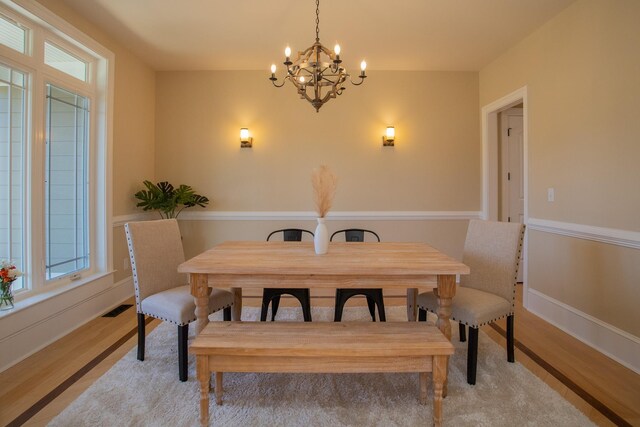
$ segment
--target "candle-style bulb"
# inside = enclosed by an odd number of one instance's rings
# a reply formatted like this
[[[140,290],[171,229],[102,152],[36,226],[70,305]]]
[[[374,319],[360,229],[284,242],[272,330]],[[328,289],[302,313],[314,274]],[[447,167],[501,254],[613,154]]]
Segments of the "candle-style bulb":
[[[305,81],[305,80],[304,76],[300,76],[299,81],[301,82],[299,83],[304,83]]]
[[[364,72],[366,70],[367,64],[365,60],[363,60],[360,65],[361,71]]]
[[[288,59],[291,55],[291,49],[288,45],[285,49],[285,55]]]
[[[277,65],[273,64],[271,66],[271,73],[274,74],[275,74],[276,70],[276,66]]]
[[[334,47],[334,51],[336,55],[340,55],[341,49],[340,45],[338,44],[337,43]]]

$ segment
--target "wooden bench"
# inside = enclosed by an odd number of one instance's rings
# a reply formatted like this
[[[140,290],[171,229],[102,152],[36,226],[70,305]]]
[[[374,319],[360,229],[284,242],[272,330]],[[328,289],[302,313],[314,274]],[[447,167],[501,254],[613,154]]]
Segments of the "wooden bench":
[[[209,397],[211,372],[215,373],[216,384],[215,388],[217,405],[222,404],[222,372],[304,373],[367,373],[390,372],[419,372],[420,392],[420,404],[426,404],[427,388],[427,372],[433,372],[434,401],[433,416],[434,425],[441,426],[443,387],[446,380],[448,357],[454,353],[454,347],[436,327],[414,322],[382,322],[378,323],[332,322],[295,323],[291,322],[213,322],[208,324],[196,338],[190,347],[190,352],[196,355],[197,378],[200,384],[200,420],[202,425],[209,425]]]

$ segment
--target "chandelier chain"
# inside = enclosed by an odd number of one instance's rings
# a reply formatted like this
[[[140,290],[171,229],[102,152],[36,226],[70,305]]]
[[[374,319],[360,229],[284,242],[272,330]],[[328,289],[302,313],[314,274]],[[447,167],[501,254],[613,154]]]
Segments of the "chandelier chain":
[[[316,0],[316,41],[319,41],[319,0]]]

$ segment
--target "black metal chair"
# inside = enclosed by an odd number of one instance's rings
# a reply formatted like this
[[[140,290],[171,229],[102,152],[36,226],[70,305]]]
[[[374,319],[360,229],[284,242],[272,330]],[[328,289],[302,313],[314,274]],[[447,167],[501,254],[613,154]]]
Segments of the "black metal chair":
[[[373,321],[375,321],[375,307],[377,304],[380,321],[386,321],[384,306],[382,289],[350,288],[338,288],[336,292],[334,321],[341,321],[344,306],[348,299],[356,295],[364,295],[367,299],[367,304]],[[330,241],[333,241],[334,237],[339,234],[344,233],[346,242],[364,242],[366,233],[373,235],[380,242],[378,234],[370,230],[360,229],[345,229],[334,232],[330,237]]]
[[[308,288],[264,288],[263,293],[261,315],[261,321],[266,321],[270,302],[272,306],[272,313],[271,320],[274,321],[278,308],[281,296],[286,293],[298,299],[302,307],[304,321],[308,322],[312,321],[311,316],[310,291]],[[268,236],[266,241],[269,241],[274,234],[283,233],[283,241],[302,241],[303,232],[313,237],[313,233],[307,230],[301,229],[282,229],[271,232]]]

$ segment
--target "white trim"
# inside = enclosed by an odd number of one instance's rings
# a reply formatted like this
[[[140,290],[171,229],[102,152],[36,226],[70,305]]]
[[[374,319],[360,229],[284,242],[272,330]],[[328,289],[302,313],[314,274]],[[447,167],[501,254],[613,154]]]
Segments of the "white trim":
[[[537,231],[566,236],[620,246],[636,249],[640,249],[640,232],[610,228],[601,227],[572,223],[534,218],[529,218],[529,229]]]
[[[125,223],[133,221],[143,221],[153,219],[150,213],[145,212],[143,213],[137,213],[124,215],[114,216],[112,218],[112,225],[115,229],[115,227],[122,227]],[[159,217],[155,218],[159,220]]]
[[[25,308],[10,315],[11,319],[3,318],[0,322],[0,346],[3,350],[0,354],[0,373],[97,317],[103,313],[107,312],[133,296],[133,286],[131,276],[116,283],[111,284],[111,275],[107,275],[101,279],[77,288],[72,291],[46,300],[36,305]]]
[[[328,214],[328,218],[334,220],[383,221],[451,220],[466,220],[479,218],[481,214],[479,211],[335,211]],[[317,214],[313,211],[199,211],[185,212],[180,215],[179,220],[196,220],[200,221],[221,220],[239,221],[250,220],[316,220]]]
[[[533,313],[577,339],[590,346],[640,375],[640,338],[611,325],[533,289],[529,289],[529,310]]]
[[[524,222],[528,227],[529,219],[529,178],[528,155],[529,133],[528,126],[528,87],[524,86],[511,93],[481,108],[482,144],[482,206],[481,219],[498,219],[490,218],[489,211],[495,211],[497,216],[497,200],[490,199],[491,174],[492,168],[497,168],[497,158],[491,162],[490,155],[491,151],[496,152],[497,148],[492,142],[489,134],[490,130],[490,118],[498,112],[509,108],[522,101],[523,107],[523,169],[524,205]],[[524,289],[523,306],[528,309],[528,233],[525,233],[523,248],[523,285]],[[497,179],[493,193],[497,199]]]

